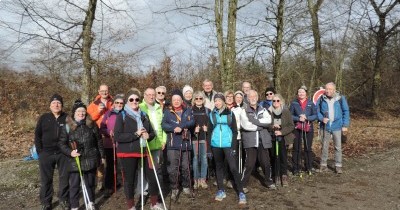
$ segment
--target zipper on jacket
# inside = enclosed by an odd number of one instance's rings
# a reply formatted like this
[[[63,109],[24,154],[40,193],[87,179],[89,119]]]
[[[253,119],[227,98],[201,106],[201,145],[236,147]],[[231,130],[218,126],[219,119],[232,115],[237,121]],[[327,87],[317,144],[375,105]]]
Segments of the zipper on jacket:
[[[219,128],[220,126],[220,146],[222,149],[222,125],[220,124]]]

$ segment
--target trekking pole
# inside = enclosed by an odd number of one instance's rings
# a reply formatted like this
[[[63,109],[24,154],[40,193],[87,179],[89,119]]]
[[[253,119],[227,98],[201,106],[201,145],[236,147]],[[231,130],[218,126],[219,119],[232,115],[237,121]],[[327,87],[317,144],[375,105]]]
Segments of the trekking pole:
[[[113,146],[113,162],[114,166],[113,164],[114,176],[114,194],[116,193],[117,187],[117,174],[116,159],[116,144],[114,138],[115,137],[111,137],[112,142]]]
[[[180,149],[180,153],[178,161],[178,165],[177,172],[178,173],[176,179],[176,184],[175,186],[177,187],[179,183],[180,169],[181,160],[182,156],[182,144],[181,142]],[[175,203],[177,200],[177,194],[176,196]],[[172,194],[171,192],[171,196],[172,198]]]
[[[239,146],[238,147],[239,152],[238,150],[238,164],[239,172],[241,175],[243,171],[242,166],[242,145],[241,145],[242,143],[240,138],[238,141]]]
[[[141,136],[140,141],[141,158],[141,209],[143,210],[144,208],[144,182],[143,177],[144,179],[143,175],[144,177],[143,169],[144,165],[143,150],[143,140],[144,140]]]
[[[191,197],[194,198],[194,195],[192,187],[192,183],[190,169],[190,159],[188,149],[187,142],[186,145],[186,153],[188,164],[189,181],[189,188],[191,193]]]
[[[302,125],[300,134],[301,136],[301,140],[299,150],[299,163],[300,173],[299,175],[301,179],[303,176],[302,169],[301,171],[302,165],[302,157],[301,159],[302,155],[301,156],[302,152],[302,147],[305,147],[304,141],[304,122],[301,122],[301,126]],[[305,148],[303,150],[304,156],[304,160],[306,166],[306,159]]]
[[[279,179],[280,181],[280,175],[279,158],[279,147],[278,136],[275,135],[275,153],[276,157],[275,162],[275,181],[276,183]]]
[[[197,162],[198,163],[194,163],[193,166],[194,168],[195,164],[197,165],[195,166],[199,169],[197,170],[201,172],[200,156],[199,151],[200,153],[199,144],[200,146],[199,139],[199,133],[195,133],[195,136],[197,140],[197,147],[195,150],[195,153],[197,148]],[[198,178],[197,183],[195,182],[194,184],[196,185],[197,184],[196,188],[197,188],[198,191],[199,189],[199,182],[198,184],[199,179]],[[190,167],[189,168],[190,170]]]
[[[146,143],[147,149],[150,159],[152,167],[153,165],[153,169],[156,179],[157,183],[161,196],[162,201],[163,203],[164,209],[167,209],[166,206],[164,199],[164,198],[162,190],[158,177],[157,172],[155,168],[154,162],[149,146],[147,140]]]
[[[305,147],[304,152],[305,165],[308,173],[308,175],[312,175],[311,174],[312,163],[309,162],[312,160],[310,160],[308,155],[311,151],[310,152],[311,148],[309,148],[307,136],[307,132],[305,130],[305,123],[306,123],[308,122],[303,122],[304,126],[303,124],[304,136],[304,143]]]

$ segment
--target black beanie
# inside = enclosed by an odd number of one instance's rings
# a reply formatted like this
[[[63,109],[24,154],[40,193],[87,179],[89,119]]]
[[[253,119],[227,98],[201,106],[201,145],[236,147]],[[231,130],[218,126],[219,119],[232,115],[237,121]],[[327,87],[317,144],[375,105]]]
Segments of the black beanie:
[[[62,96],[58,95],[60,94],[55,93],[54,95],[50,97],[50,103],[53,101],[57,100],[58,101],[63,105],[63,100]]]
[[[216,93],[214,96],[214,102],[215,100],[216,99],[218,98],[225,102],[225,98],[223,94],[219,92],[220,93]]]
[[[274,92],[272,93],[276,94],[276,91],[274,87],[267,87],[264,93],[265,94],[268,92]]]
[[[176,90],[173,90],[171,94],[171,98],[175,95],[177,95],[181,97],[181,99],[183,99],[183,95],[181,91],[178,89],[174,89]]]
[[[72,116],[74,116],[75,112],[77,109],[82,107],[85,108],[86,111],[86,105],[80,100],[82,99],[77,99],[74,103],[73,107],[72,108]]]

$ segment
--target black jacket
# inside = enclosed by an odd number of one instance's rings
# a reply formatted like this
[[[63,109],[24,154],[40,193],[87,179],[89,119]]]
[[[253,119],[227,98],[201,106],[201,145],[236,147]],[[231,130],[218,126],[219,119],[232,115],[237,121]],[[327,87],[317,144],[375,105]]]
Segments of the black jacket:
[[[201,140],[207,140],[207,142],[209,142],[211,132],[207,130],[207,132],[204,132],[202,128],[204,125],[208,127],[209,119],[209,115],[211,112],[211,110],[203,106],[200,108],[196,107],[198,106],[194,106],[192,107],[194,119],[195,121],[195,125],[193,129],[192,128],[193,138],[195,140],[197,140],[195,132],[195,127],[200,126],[200,130],[198,135],[198,139]]]
[[[78,171],[78,170],[75,158],[71,157],[72,148],[71,146],[71,142],[76,142],[78,151],[81,155],[79,157],[82,171],[88,171],[97,168],[100,162],[100,157],[104,158],[103,142],[99,133],[99,129],[93,120],[92,121],[89,115],[86,118],[85,123],[78,125],[71,117],[67,117],[66,122],[68,126],[64,126],[61,132],[59,146],[62,152],[70,158],[71,167],[70,171],[74,172]]]
[[[58,143],[61,131],[65,124],[67,115],[63,111],[57,119],[52,113],[46,113],[41,116],[38,121],[35,131],[35,138],[34,142],[39,155],[42,151],[58,153],[60,152],[58,145]]]

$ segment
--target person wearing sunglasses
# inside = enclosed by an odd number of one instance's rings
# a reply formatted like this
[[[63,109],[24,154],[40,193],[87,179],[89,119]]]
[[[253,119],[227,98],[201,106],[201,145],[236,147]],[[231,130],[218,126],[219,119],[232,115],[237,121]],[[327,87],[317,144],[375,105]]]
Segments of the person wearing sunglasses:
[[[114,155],[115,143],[113,139],[114,137],[114,132],[115,122],[118,115],[123,112],[124,102],[124,94],[118,94],[114,97],[114,101],[112,109],[107,111],[104,115],[103,119],[100,126],[100,133],[103,138],[103,144],[106,161],[105,173],[104,180],[104,189],[105,187],[104,196],[106,198],[110,197],[113,191],[114,184],[114,159],[115,159]]]
[[[132,210],[135,209],[134,195],[135,189],[137,170],[140,165],[142,157],[144,162],[143,164],[145,176],[147,177],[148,183],[148,188],[150,196],[150,209],[159,209],[163,207],[158,202],[158,188],[155,174],[154,174],[147,150],[147,145],[146,141],[151,142],[155,137],[155,132],[152,127],[148,115],[139,109],[139,104],[141,95],[140,91],[135,88],[132,88],[125,94],[126,98],[126,103],[124,106],[125,115],[119,114],[116,120],[114,133],[116,142],[118,143],[117,150],[117,155],[121,163],[123,169],[124,185],[124,191],[128,208]]]
[[[293,173],[296,177],[300,174],[301,168],[301,152],[302,144],[304,144],[304,166],[306,173],[311,174],[315,172],[315,170],[312,165],[313,161],[313,156],[312,147],[314,132],[313,125],[313,121],[317,120],[317,110],[312,100],[307,98],[307,90],[306,86],[301,86],[297,91],[297,98],[290,104],[290,109],[294,123],[296,128],[294,132],[296,137],[293,144]]]
[[[165,97],[166,97],[166,92],[167,90],[165,86],[159,86],[155,89],[156,95],[155,102],[160,105],[163,110],[169,106],[169,102],[167,101]]]
[[[270,106],[268,110],[271,114],[272,118],[272,123],[269,129],[272,137],[272,152],[272,156],[274,160],[270,162],[272,162],[272,171],[274,179],[276,186],[281,186],[285,187],[288,186],[287,163],[287,151],[286,149],[288,145],[293,143],[294,136],[293,134],[294,126],[291,113],[287,107],[286,109],[284,98],[279,94],[274,94],[272,101],[272,106]]]
[[[208,126],[208,114],[212,111],[204,106],[205,102],[204,96],[201,91],[196,91],[193,96],[192,103],[192,107],[195,124],[195,128],[193,134],[193,159],[192,163],[194,182],[194,189],[198,189],[200,188],[207,189],[208,187],[206,180],[208,164],[207,161],[207,153],[211,151],[207,151],[207,146],[206,142],[210,135],[207,128]]]
[[[259,104],[266,109],[268,109],[271,105],[272,107],[272,100],[274,96],[274,95],[276,92],[274,87],[267,87],[264,93],[265,99],[265,100],[260,102]]]

